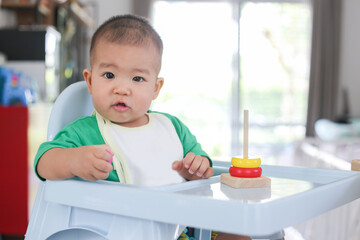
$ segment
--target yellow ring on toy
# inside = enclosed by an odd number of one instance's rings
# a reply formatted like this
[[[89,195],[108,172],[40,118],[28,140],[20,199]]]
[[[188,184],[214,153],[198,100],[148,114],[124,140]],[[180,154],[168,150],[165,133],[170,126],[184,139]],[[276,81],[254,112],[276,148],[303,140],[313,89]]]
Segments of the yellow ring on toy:
[[[260,158],[252,159],[245,158],[241,158],[233,157],[231,161],[231,163],[234,167],[243,168],[256,168],[260,167],[261,163],[261,162]]]

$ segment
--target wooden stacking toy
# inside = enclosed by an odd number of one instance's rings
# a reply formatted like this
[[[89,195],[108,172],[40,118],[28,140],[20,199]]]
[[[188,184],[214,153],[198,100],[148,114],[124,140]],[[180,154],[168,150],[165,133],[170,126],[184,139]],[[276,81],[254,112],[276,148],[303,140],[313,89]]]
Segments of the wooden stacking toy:
[[[351,161],[351,170],[354,171],[360,171],[360,159],[355,159]]]
[[[267,187],[271,187],[271,179],[262,175],[261,161],[260,158],[256,158],[250,159],[248,157],[248,110],[244,110],[243,148],[243,158],[233,157],[231,161],[232,165],[229,170],[229,173],[225,173],[221,175],[221,182],[234,188],[252,188]]]

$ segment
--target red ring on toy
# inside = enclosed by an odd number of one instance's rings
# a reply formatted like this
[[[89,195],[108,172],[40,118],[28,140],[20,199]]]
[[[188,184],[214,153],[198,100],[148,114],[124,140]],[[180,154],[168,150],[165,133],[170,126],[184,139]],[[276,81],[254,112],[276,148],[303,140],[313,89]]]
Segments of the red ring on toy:
[[[255,168],[240,168],[231,166],[229,170],[230,175],[234,177],[249,178],[253,178],[260,177],[262,173],[262,169],[261,167]]]

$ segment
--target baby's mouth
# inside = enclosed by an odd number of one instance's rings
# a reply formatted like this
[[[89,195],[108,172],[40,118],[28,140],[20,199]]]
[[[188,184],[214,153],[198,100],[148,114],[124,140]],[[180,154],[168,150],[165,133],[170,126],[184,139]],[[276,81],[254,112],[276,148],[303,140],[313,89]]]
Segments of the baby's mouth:
[[[118,106],[126,107],[128,106],[124,103],[120,102],[115,105]]]
[[[128,110],[129,108],[129,107],[126,103],[120,102],[117,103],[113,105],[113,106],[116,111],[120,112],[124,112]]]

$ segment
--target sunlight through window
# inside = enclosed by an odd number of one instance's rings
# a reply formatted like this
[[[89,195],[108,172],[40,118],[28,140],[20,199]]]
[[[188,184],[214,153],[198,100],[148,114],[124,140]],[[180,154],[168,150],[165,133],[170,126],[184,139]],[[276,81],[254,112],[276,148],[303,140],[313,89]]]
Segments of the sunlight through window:
[[[209,154],[216,159],[226,158],[235,154],[242,154],[241,138],[242,110],[245,108],[250,110],[250,145],[249,154],[265,155],[269,160],[269,156],[274,156],[305,136],[305,128],[308,85],[310,42],[311,12],[309,4],[280,1],[266,3],[246,1],[162,1],[154,2],[153,23],[165,43],[161,76],[165,78],[164,87],[158,99],[154,102],[153,109],[174,114],[187,124]],[[232,144],[232,134],[238,136],[240,144]],[[238,121],[238,126],[233,124],[234,112]]]

